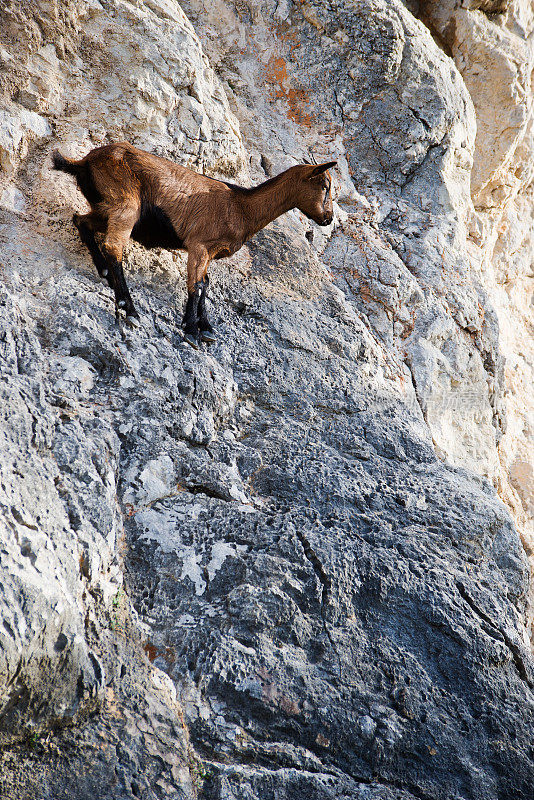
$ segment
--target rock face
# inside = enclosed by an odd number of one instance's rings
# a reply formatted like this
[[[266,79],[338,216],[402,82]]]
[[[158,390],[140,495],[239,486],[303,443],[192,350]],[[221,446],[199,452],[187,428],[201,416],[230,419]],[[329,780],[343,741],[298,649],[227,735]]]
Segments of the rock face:
[[[0,787],[5,798],[204,798],[208,800],[409,799],[500,800],[530,798],[534,779],[532,744],[534,665],[529,639],[533,501],[532,294],[532,17],[528,2],[417,3],[380,0],[291,2],[85,0],[80,2],[3,3],[0,52],[1,466]],[[292,212],[271,225],[231,259],[213,264],[211,314],[221,334],[218,344],[196,353],[184,345],[179,325],[185,294],[184,257],[130,245],[127,278],[143,321],[136,331],[115,320],[109,288],[100,282],[69,219],[85,206],[71,179],[50,170],[53,147],[70,156],[121,138],[214,175],[256,183],[304,158],[338,159],[336,223],[324,233]]]
[[[474,207],[470,215],[468,241],[480,260],[484,283],[498,319],[499,329],[499,348],[504,360],[503,393],[506,421],[498,451],[501,470],[496,484],[516,517],[527,552],[532,556],[534,545],[534,462],[532,385],[534,381],[534,353],[532,347],[532,307],[533,287],[532,250],[532,187],[534,159],[532,77],[534,54],[530,39],[534,26],[534,12],[530,3],[510,2],[464,3],[460,9],[452,3],[420,3],[429,22],[455,60],[475,105],[477,122],[477,131],[471,186]],[[479,65],[484,65],[484,78]]]

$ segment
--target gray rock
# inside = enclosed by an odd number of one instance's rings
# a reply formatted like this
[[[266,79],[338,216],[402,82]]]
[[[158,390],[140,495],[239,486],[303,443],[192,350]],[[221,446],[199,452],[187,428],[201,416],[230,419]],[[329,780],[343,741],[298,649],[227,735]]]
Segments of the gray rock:
[[[8,112],[45,118],[73,153],[105,140],[106,109],[118,107],[112,130],[175,157],[186,141],[189,155],[225,172],[237,172],[244,163],[237,114],[251,155],[251,180],[305,157],[307,146],[340,158],[338,226],[307,240],[307,224],[291,213],[265,230],[231,259],[212,266],[210,311],[221,337],[196,353],[184,343],[178,323],[185,298],[184,261],[130,247],[127,278],[142,317],[136,330],[115,321],[109,288],[99,281],[69,222],[76,189],[49,170],[47,154],[54,144],[46,127],[28,130],[10,151],[1,186],[26,198],[27,209],[1,202],[0,389],[0,557],[0,788],[5,798],[267,800],[355,798],[370,800],[521,800],[531,797],[534,666],[526,635],[529,580],[527,558],[509,510],[495,492],[503,383],[497,319],[465,237],[475,120],[472,102],[452,61],[399,1],[279,3],[186,2],[220,78],[209,67],[193,29],[175,2],[92,1],[58,10],[47,2],[1,9],[6,41],[1,82]],[[252,24],[256,51],[245,42]]]

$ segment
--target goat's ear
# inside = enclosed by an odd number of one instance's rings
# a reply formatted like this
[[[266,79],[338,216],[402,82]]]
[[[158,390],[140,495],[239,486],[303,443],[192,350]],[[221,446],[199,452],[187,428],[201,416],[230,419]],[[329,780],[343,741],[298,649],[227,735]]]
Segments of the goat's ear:
[[[306,179],[312,179],[324,173],[329,169],[334,167],[337,163],[337,161],[331,161],[315,166]]]

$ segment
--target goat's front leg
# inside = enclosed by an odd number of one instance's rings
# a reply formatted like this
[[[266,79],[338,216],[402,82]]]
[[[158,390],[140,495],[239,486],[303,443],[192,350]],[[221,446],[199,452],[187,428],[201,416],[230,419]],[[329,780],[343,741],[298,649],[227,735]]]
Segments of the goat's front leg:
[[[206,308],[206,302],[209,286],[209,278],[206,273],[204,280],[204,286],[198,304],[198,319],[200,338],[207,343],[212,343],[216,341],[216,333],[209,321]]]
[[[206,248],[200,245],[188,246],[187,279],[187,285],[188,297],[183,318],[184,336],[184,340],[194,348],[198,350],[199,342],[199,305],[205,286],[204,281],[207,271],[209,257]]]

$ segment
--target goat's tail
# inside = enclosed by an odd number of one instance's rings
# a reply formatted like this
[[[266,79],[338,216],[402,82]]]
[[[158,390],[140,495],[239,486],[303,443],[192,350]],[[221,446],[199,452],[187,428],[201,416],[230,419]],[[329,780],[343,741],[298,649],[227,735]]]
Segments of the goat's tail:
[[[56,149],[52,154],[53,167],[58,170],[77,176],[84,167],[82,163],[83,159],[80,161],[73,160],[66,158]]]

